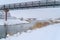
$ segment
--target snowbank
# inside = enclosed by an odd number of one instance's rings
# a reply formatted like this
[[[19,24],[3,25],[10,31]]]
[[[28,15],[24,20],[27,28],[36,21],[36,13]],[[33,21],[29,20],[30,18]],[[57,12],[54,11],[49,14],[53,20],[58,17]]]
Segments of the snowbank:
[[[34,31],[29,31],[26,33],[24,32],[21,34],[18,33],[12,36],[10,36],[5,39],[0,39],[3,40],[60,40],[60,24],[56,24],[54,25],[50,25],[46,27],[40,29],[32,30]]]

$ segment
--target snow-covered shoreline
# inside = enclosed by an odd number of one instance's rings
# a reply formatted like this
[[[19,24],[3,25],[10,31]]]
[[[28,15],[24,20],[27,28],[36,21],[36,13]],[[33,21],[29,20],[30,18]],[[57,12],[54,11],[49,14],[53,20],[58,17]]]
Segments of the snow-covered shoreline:
[[[59,40],[60,38],[59,39],[60,35],[60,23],[58,24],[50,25],[46,27],[34,30],[26,32],[27,33],[24,32],[21,34],[18,33],[12,36],[10,36],[5,39],[3,38],[4,39],[0,39],[1,40]]]

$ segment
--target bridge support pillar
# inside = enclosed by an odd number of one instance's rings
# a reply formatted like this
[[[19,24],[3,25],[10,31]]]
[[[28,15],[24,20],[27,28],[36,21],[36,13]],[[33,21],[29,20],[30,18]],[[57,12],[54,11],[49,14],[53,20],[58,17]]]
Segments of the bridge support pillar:
[[[9,9],[5,9],[3,10],[4,12],[4,23],[5,33],[5,37],[7,37],[7,14],[9,11]]]

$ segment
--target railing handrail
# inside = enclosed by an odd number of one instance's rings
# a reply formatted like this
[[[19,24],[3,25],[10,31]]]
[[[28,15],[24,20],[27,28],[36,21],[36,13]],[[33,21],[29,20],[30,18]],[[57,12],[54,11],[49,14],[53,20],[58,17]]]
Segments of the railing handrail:
[[[58,1],[54,1],[48,2],[50,1],[44,2],[39,1],[35,1],[33,2],[27,2],[21,3],[9,4],[5,5],[0,5],[1,6],[0,9],[1,10],[3,10],[7,8],[12,10],[15,9],[20,9],[27,8],[31,8],[40,7],[38,8],[43,7],[54,6],[52,7],[56,6],[60,6],[60,2]]]

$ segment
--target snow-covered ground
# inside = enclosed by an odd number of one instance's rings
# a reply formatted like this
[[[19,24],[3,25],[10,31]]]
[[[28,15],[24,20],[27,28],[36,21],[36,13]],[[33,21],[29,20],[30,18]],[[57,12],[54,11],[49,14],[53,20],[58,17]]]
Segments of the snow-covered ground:
[[[50,25],[40,29],[32,30],[33,31],[30,30],[25,33],[24,31],[22,34],[20,34],[18,33],[12,36],[10,36],[5,39],[3,38],[4,39],[0,39],[1,40],[60,40],[60,24],[53,24],[55,25]]]
[[[11,15],[19,18],[19,17],[22,18],[20,17],[26,18],[30,18],[28,17],[33,18],[37,18],[39,20],[43,20],[53,18],[59,18],[60,16],[60,10],[59,12],[60,8],[38,8],[36,9],[28,9],[20,10],[16,10],[10,11]],[[17,13],[16,14],[16,12],[17,12]],[[19,16],[19,14],[20,14],[20,15]]]
[[[56,24],[54,25],[50,25],[46,27],[40,29],[32,30],[34,31],[29,31],[26,33],[22,32],[24,33],[20,34],[19,33],[12,36],[10,36],[5,39],[3,38],[4,39],[0,39],[1,40],[60,40],[60,24]],[[30,9],[19,10],[15,10],[11,11],[13,10],[9,11],[11,14],[11,15],[16,17],[19,18],[23,17],[24,18],[33,18],[31,17],[36,18],[39,20],[46,20],[52,18],[52,19],[57,18],[59,18],[60,16],[60,8],[56,7],[58,8],[44,8]],[[6,0],[8,1],[4,0],[5,1],[0,0],[0,5],[3,4],[1,5],[5,4],[14,3],[19,3],[24,1],[25,2],[27,1],[25,0],[21,0],[23,1],[19,0],[20,1],[14,0],[16,1],[12,0]],[[17,22],[17,21],[11,20],[12,21],[7,21],[11,24],[13,21],[13,24]],[[0,20],[1,21],[0,24],[3,24],[4,23],[3,20]],[[34,0],[26,0],[29,1],[36,1]],[[20,22],[21,24],[20,19],[18,22]],[[13,3],[13,1],[14,1],[14,2]]]
[[[10,36],[5,39],[3,38],[3,39],[0,39],[0,40],[60,40],[60,24],[56,24],[56,25],[51,25],[44,28],[38,29],[37,30],[33,30],[33,31],[27,33],[22,33],[21,35],[20,34],[16,34],[14,36]],[[29,17],[32,18],[32,17],[35,18],[36,17],[38,20],[46,20],[52,18],[53,20],[54,18],[59,18],[60,17],[60,11],[59,10],[60,10],[60,8],[42,8],[42,9],[39,8],[39,9],[25,9],[25,10],[14,10],[14,11],[10,11],[10,12],[12,16],[18,17],[19,18],[19,17],[23,17],[23,18],[29,18]],[[11,24],[13,22],[16,23],[15,21],[12,20],[12,21],[8,21]],[[0,20],[1,21],[1,20]],[[19,22],[19,21],[18,22]],[[1,23],[1,22],[0,22]]]

